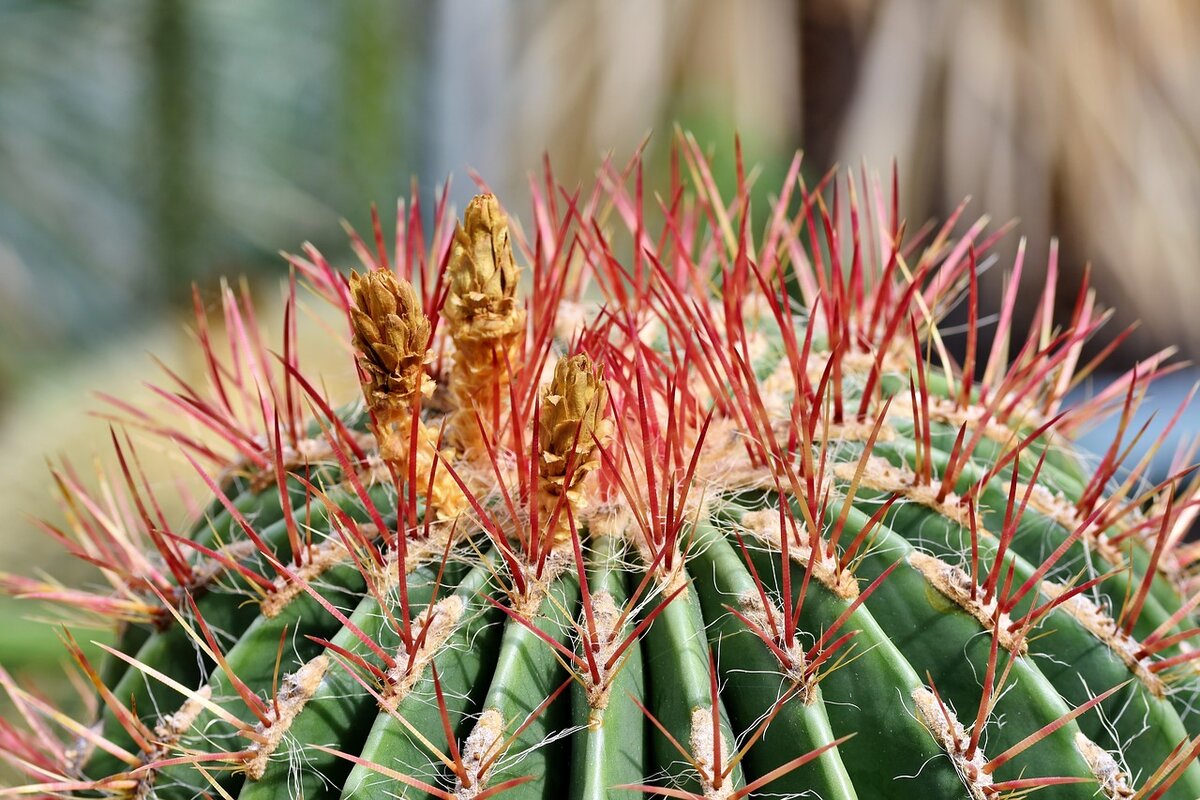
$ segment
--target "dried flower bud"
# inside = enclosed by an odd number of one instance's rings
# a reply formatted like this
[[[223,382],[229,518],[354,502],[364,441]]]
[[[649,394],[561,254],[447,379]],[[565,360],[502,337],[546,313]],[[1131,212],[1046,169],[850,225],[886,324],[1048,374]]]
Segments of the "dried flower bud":
[[[444,313],[450,325],[451,333],[456,342],[463,338],[486,340],[499,338],[523,327],[524,315],[517,306],[516,299],[519,270],[515,264],[509,238],[508,221],[493,194],[481,194],[472,199],[466,210],[463,223],[456,228],[448,269],[449,287]]]
[[[608,395],[601,368],[593,363],[587,355],[580,354],[557,362],[553,379],[543,391],[539,422],[540,462],[540,498],[543,512],[548,520],[558,504],[560,496],[564,494],[576,509],[582,505],[579,488],[585,477],[599,465],[598,441],[603,441],[608,436],[610,424],[604,417]],[[559,530],[566,526],[565,514],[560,513]]]
[[[447,427],[448,439],[469,457],[483,458],[485,450],[477,426],[476,413],[497,422],[509,400],[507,387],[521,363],[526,313],[517,299],[519,271],[514,262],[509,236],[507,220],[494,195],[484,194],[474,198],[468,206],[463,221],[456,230],[448,268],[449,287],[443,311],[456,350],[450,384],[455,407]]]
[[[407,475],[409,463],[415,460],[417,474],[423,483],[419,489],[439,518],[454,518],[466,508],[466,502],[459,488],[444,469],[429,486],[424,481],[437,454],[437,432],[412,416],[413,404],[418,394],[429,395],[435,384],[424,372],[432,326],[422,310],[415,287],[386,270],[374,270],[365,274],[351,273],[350,284],[354,305],[351,309],[355,343],[363,379],[363,393],[374,416],[373,427],[382,460],[392,466],[398,475]],[[416,450],[411,449],[410,431],[413,425],[417,427]]]
[[[364,376],[364,392],[369,406],[378,413],[410,408],[417,392],[428,393],[433,387],[424,370],[431,325],[423,312],[416,292],[412,285],[386,270],[375,270],[364,274],[351,273],[350,285],[355,307],[351,308],[355,345],[359,353],[358,361]]]

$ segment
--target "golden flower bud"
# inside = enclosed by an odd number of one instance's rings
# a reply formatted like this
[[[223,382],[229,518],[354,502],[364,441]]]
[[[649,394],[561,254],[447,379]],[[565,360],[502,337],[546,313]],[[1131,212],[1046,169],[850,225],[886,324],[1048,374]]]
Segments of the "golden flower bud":
[[[449,289],[444,310],[454,339],[497,339],[523,327],[525,314],[517,307],[516,294],[520,274],[513,257],[507,219],[493,194],[481,194],[472,199],[466,210],[463,222],[456,228],[448,269]]]
[[[467,207],[463,221],[456,229],[448,267],[448,290],[443,312],[455,349],[450,386],[455,408],[447,427],[448,440],[470,458],[486,458],[477,423],[477,414],[496,423],[507,407],[509,399],[507,388],[521,364],[526,314],[517,297],[519,271],[513,259],[507,219],[493,194],[483,194],[475,197]]]
[[[410,407],[418,392],[426,392],[433,387],[424,370],[431,329],[429,320],[422,311],[418,295],[410,283],[400,280],[390,271],[374,270],[361,275],[353,271],[349,280],[354,306],[351,310],[355,344],[364,378],[363,390],[369,406],[378,412]]]
[[[552,381],[543,391],[539,422],[540,462],[540,500],[543,514],[546,521],[559,504],[558,498],[564,493],[575,509],[583,505],[579,490],[584,478],[599,465],[599,449],[596,444],[608,436],[610,425],[605,417],[608,394],[601,370],[585,353],[558,361]],[[566,524],[565,513],[560,512],[558,524],[560,538]]]

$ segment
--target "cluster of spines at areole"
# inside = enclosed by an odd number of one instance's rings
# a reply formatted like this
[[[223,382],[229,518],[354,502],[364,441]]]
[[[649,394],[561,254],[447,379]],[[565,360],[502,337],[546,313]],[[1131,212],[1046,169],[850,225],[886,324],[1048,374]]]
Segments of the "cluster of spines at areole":
[[[197,294],[197,338],[207,360],[202,386],[168,373],[165,415],[110,398],[116,468],[89,487],[68,463],[55,471],[67,523],[42,527],[74,556],[96,566],[108,585],[85,589],[5,575],[10,593],[61,603],[73,622],[118,626],[118,639],[98,664],[63,630],[86,715],[74,720],[0,670],[14,714],[0,725],[0,756],[27,779],[0,796],[345,797],[927,797],[1184,798],[1200,797],[1200,679],[1196,644],[1200,546],[1184,539],[1200,504],[1184,451],[1167,481],[1148,483],[1149,457],[1129,458],[1147,431],[1131,422],[1150,383],[1173,367],[1162,352],[1077,406],[1063,403],[1125,335],[1085,362],[1084,346],[1108,318],[1084,285],[1068,319],[1055,322],[1056,250],[1027,336],[1012,330],[1026,247],[1018,247],[987,354],[979,345],[979,275],[1001,235],[958,209],[945,224],[910,231],[897,213],[897,190],[863,169],[805,184],[797,156],[758,231],[739,149],[734,197],[723,199],[697,142],[681,134],[672,145],[669,186],[647,198],[640,154],[623,166],[605,161],[589,190],[557,187],[549,167],[531,185],[533,211],[524,230],[484,193],[456,221],[443,191],[429,217],[415,194],[398,205],[393,250],[375,214],[371,242],[350,231],[359,272],[338,272],[310,245],[294,257],[281,341],[268,348],[247,293],[222,286],[220,335]],[[341,312],[363,391],[357,402],[329,398],[298,354],[298,282]],[[212,499],[183,495],[194,522],[180,527],[163,513],[161,481],[144,469],[133,436],[164,442],[193,467]],[[1090,458],[1072,449],[1071,432],[1117,414],[1120,432],[1107,451]],[[965,304],[966,331],[939,330],[938,319]]]

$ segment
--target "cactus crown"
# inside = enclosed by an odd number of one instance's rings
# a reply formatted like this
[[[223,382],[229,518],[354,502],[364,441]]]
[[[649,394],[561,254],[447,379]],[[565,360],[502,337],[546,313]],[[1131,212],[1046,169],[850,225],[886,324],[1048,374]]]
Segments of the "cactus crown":
[[[739,151],[736,196],[722,199],[697,143],[680,136],[657,232],[644,212],[640,161],[602,167],[592,193],[561,192],[547,171],[523,235],[489,193],[475,198],[458,225],[441,202],[427,229],[416,198],[399,206],[394,254],[374,216],[374,248],[353,237],[364,271],[342,275],[312,248],[288,259],[309,286],[343,313],[355,354],[363,401],[337,407],[297,356],[294,280],[278,359],[260,342],[249,297],[222,292],[229,353],[223,353],[197,300],[199,337],[208,359],[206,386],[177,385],[158,392],[188,427],[120,402],[116,413],[129,428],[172,441],[214,497],[186,528],[171,524],[128,434],[113,439],[119,470],[91,493],[68,465],[55,473],[70,512],[68,529],[48,528],[78,556],[100,567],[109,585],[90,591],[5,575],[10,592],[53,601],[120,629],[117,643],[97,665],[65,634],[94,715],[75,722],[0,671],[16,717],[0,724],[0,755],[28,777],[4,795],[281,798],[288,797],[582,798],[919,797],[1193,798],[1200,795],[1200,678],[1196,671],[1197,547],[1183,538],[1200,502],[1200,486],[1183,466],[1157,487],[1144,481],[1147,460],[1126,464],[1134,410],[1168,354],[1153,357],[1083,405],[1066,406],[1066,394],[1095,369],[1082,350],[1106,318],[1085,286],[1069,320],[1053,321],[1055,253],[1030,336],[1014,342],[1011,322],[1025,256],[1022,242],[988,353],[979,350],[979,259],[999,237],[956,214],[945,226],[909,233],[880,181],[867,173],[830,176],[810,191],[795,162],[757,238]],[[1109,412],[1121,415],[1121,436],[1094,462],[1071,448],[1070,433]],[[968,308],[965,334],[938,329],[938,318],[956,303]],[[622,259],[609,236],[615,226],[632,236],[632,257]],[[528,290],[520,293],[518,261],[528,265]]]

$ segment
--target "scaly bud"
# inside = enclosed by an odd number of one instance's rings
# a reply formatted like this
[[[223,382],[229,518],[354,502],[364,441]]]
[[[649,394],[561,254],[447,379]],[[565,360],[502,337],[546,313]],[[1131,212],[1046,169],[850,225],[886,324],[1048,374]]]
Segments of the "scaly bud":
[[[448,268],[449,288],[443,312],[456,349],[451,385],[456,405],[448,427],[451,437],[464,451],[480,453],[479,433],[475,417],[477,411],[486,420],[492,420],[508,399],[505,388],[519,365],[526,315],[517,298],[519,271],[514,261],[509,236],[507,219],[493,194],[475,196],[468,206],[462,223],[457,227]]]
[[[539,422],[540,472],[539,501],[543,520],[548,522],[560,504],[559,498],[565,494],[574,511],[585,505],[580,491],[582,482],[599,464],[599,449],[596,442],[603,442],[610,432],[611,424],[604,418],[608,395],[601,368],[583,353],[557,362],[552,382],[543,391]],[[555,534],[560,539],[568,527],[565,508],[559,511]]]
[[[414,404],[418,396],[431,394],[435,384],[425,371],[431,326],[421,307],[415,287],[386,270],[374,270],[362,275],[352,272],[350,282],[354,305],[351,312],[364,396],[374,418],[374,432],[378,441],[380,457],[402,477],[408,477],[410,460],[415,456],[418,481],[426,481],[436,453],[436,431],[430,430],[419,420],[416,453],[411,453],[410,434]],[[442,518],[456,516],[466,506],[461,491],[443,469],[431,485],[419,487]]]
[[[355,306],[351,309],[354,332],[354,340],[363,377],[363,390],[368,405],[377,415],[390,416],[399,411],[408,413],[418,392],[428,395],[434,386],[424,371],[431,325],[421,308],[416,291],[410,283],[402,281],[389,271],[375,270],[362,275],[352,272],[349,282]]]
[[[456,229],[449,265],[449,291],[444,312],[455,340],[492,340],[524,325],[524,315],[517,307],[516,293],[519,271],[514,262],[509,236],[507,219],[493,194],[483,194],[475,197],[467,207],[463,222]]]

